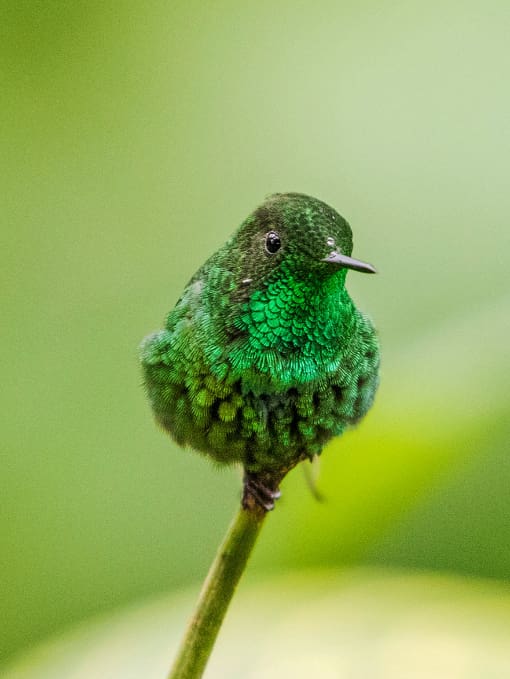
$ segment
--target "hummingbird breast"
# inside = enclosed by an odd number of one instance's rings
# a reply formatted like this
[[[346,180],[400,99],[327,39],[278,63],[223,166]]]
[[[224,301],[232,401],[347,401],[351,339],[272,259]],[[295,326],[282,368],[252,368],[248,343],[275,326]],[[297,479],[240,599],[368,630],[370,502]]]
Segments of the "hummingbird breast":
[[[376,390],[379,358],[376,337],[370,321],[356,310],[348,326],[349,333],[328,359],[318,360],[315,355],[313,370],[305,367],[311,359],[298,351],[291,354],[253,352],[249,344],[228,352],[217,350],[208,341],[198,342],[201,332],[197,329],[196,317],[187,317],[146,339],[142,351],[142,361],[148,393],[157,421],[181,445],[188,445],[222,463],[242,462],[248,471],[270,470],[294,464],[301,459],[319,454],[329,439],[342,433],[347,426],[360,420],[371,405]],[[202,317],[202,324],[208,325],[207,318]],[[263,361],[261,355],[273,357]]]

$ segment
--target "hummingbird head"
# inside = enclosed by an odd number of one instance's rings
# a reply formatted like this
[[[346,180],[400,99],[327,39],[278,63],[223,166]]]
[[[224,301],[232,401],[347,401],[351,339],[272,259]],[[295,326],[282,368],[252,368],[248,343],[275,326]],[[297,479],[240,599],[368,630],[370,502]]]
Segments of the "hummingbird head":
[[[273,194],[244,221],[234,238],[242,263],[241,267],[246,280],[263,281],[280,271],[296,280],[315,278],[322,280],[334,274],[344,279],[348,268],[369,274],[376,272],[372,265],[352,258],[352,232],[348,222],[332,208],[318,199],[299,193]]]
[[[345,277],[348,269],[371,273],[376,271],[371,265],[352,258],[352,233],[349,224],[331,207],[319,200],[300,193],[273,194],[249,216],[218,254],[217,269],[229,271],[232,275],[223,279],[228,286],[222,303],[211,312],[218,321],[217,327],[232,339],[230,358],[237,367],[256,364],[260,373],[286,375],[290,381],[303,371],[309,376],[320,370],[321,362],[335,354],[344,325],[343,320],[353,313],[353,304],[345,288]],[[278,360],[296,352],[297,357],[294,371],[282,365],[278,369]]]

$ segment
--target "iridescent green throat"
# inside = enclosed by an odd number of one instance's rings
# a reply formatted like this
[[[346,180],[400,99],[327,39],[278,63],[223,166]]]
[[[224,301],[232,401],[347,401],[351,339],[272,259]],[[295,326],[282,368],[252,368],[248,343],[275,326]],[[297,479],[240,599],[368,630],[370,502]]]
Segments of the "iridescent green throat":
[[[242,306],[236,325],[245,337],[243,354],[244,362],[240,356],[233,356],[235,364],[241,362],[245,368],[250,364],[263,372],[276,374],[280,382],[287,384],[312,380],[328,372],[328,365],[332,360],[331,369],[336,369],[338,362],[338,349],[341,338],[349,331],[354,309],[353,304],[344,286],[345,270],[319,275],[311,270],[306,277],[301,270],[298,276],[294,274],[293,268],[284,266],[274,275],[269,277],[262,287],[257,289]]]

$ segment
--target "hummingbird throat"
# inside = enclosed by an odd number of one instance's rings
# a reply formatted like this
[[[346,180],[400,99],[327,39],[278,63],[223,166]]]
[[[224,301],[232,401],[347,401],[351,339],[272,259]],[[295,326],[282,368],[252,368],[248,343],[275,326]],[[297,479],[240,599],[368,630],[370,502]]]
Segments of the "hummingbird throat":
[[[338,348],[338,341],[341,336],[344,316],[349,313],[352,304],[344,286],[345,275],[340,272],[320,279],[312,275],[306,278],[289,275],[268,280],[264,286],[253,293],[248,301],[244,304],[241,319],[243,330],[247,333],[249,342],[252,348],[260,351],[277,349],[280,354],[302,353],[308,356],[325,357],[336,352]]]

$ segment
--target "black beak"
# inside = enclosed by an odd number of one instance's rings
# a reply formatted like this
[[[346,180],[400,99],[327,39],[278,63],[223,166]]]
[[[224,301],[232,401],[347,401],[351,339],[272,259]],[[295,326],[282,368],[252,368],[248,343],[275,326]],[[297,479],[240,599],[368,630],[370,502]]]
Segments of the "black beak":
[[[322,261],[337,265],[364,273],[376,273],[376,269],[372,265],[333,251],[330,255],[323,259]]]

